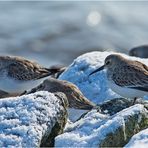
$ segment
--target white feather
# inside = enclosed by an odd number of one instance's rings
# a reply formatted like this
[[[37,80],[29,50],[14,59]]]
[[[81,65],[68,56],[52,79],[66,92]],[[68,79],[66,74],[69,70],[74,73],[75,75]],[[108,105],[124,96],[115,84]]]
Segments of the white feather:
[[[123,97],[128,98],[142,97],[146,95],[148,95],[148,92],[143,91],[136,89],[129,88],[125,87],[122,87],[117,85],[113,82],[112,81],[108,81],[108,84],[111,89],[118,94]]]

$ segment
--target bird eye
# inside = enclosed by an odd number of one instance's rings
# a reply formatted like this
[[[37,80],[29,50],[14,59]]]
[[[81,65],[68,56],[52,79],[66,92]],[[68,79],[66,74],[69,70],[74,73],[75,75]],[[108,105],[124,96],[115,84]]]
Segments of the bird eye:
[[[110,61],[108,61],[107,60],[106,65],[110,64]]]

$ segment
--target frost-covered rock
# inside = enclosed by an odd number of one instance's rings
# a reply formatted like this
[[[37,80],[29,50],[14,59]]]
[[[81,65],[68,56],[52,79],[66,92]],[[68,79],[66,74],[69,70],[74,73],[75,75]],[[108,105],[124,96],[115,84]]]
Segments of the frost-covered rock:
[[[114,115],[110,117],[108,117],[97,112],[97,111],[93,110],[86,115],[86,116],[68,127],[65,133],[56,137],[55,146],[58,147],[71,147],[69,146],[78,147],[108,147],[113,146],[111,147],[120,146],[124,146],[134,134],[142,130],[148,126],[148,112],[144,105],[137,104],[121,111]]]
[[[124,146],[126,147],[124,148],[147,148],[148,146],[148,128],[144,130],[143,130],[132,137],[128,144]]]
[[[66,122],[67,114],[66,108],[67,106],[67,100],[65,99],[65,95],[60,93],[54,94],[49,93],[44,91],[45,92],[39,92],[32,94],[14,98],[9,98],[1,99],[0,102],[0,147],[32,147],[49,146],[53,146],[54,142],[54,137],[61,133],[62,133]]]
[[[60,75],[59,79],[67,80],[76,84],[86,97],[95,103],[100,103],[113,98],[119,97],[119,95],[115,94],[108,86],[106,76],[106,72],[105,70],[93,75],[89,77],[89,74],[97,68],[103,65],[104,64],[104,60],[108,55],[114,53],[112,52],[91,52],[80,56],[74,60],[74,61],[63,74]],[[124,54],[121,54],[121,55],[134,60],[140,61],[148,65],[148,59],[142,59],[134,57],[131,57]]]
[[[133,99],[121,98],[116,98],[111,100],[105,101],[105,102],[98,105],[97,105],[100,110],[100,112],[104,114],[113,115],[118,112],[123,110],[124,109],[125,109],[133,105]],[[136,104],[143,104],[145,107],[146,108],[148,109],[148,100],[141,99],[137,99],[135,103]]]

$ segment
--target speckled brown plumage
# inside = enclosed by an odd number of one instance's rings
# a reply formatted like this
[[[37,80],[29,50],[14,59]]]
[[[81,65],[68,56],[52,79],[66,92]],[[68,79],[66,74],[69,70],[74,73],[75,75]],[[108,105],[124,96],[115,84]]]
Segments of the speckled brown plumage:
[[[53,68],[45,68],[36,63],[25,59],[21,57],[2,56],[0,58],[0,71],[3,71],[8,77],[13,78],[17,80],[25,81],[30,80],[35,80],[43,78],[53,74],[59,72],[59,69]]]
[[[119,55],[118,56],[118,62],[115,64],[110,68],[108,68],[108,77],[114,81],[117,85],[124,87],[131,87],[135,88],[137,87],[146,88],[144,89],[148,91],[148,67],[144,64],[140,62],[136,61],[132,61],[124,58]],[[115,56],[117,56],[116,54]]]
[[[91,75],[95,73],[104,69],[104,67],[107,71],[107,74],[108,86],[115,92],[121,96],[128,98],[134,98],[134,105],[136,98],[142,97],[146,95],[147,97],[148,93],[148,66],[140,62],[131,60],[122,56],[118,54],[112,54],[108,56],[107,56],[105,60],[104,65],[89,74]]]
[[[41,90],[52,92],[52,93],[57,92],[64,92],[62,93],[66,94],[69,104],[69,106],[70,108],[81,109],[89,110],[93,108],[95,105],[95,104],[88,100],[82,93],[78,88],[77,86],[70,82],[62,80],[58,80],[53,78],[49,78],[47,79],[41,84],[37,87],[31,90],[29,93],[33,93],[37,91],[43,91]]]

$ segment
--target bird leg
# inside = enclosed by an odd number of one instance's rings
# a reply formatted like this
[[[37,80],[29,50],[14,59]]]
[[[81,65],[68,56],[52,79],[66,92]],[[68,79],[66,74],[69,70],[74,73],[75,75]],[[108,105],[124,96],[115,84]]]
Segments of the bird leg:
[[[138,98],[136,96],[133,101],[132,105],[135,105],[136,101]]]

